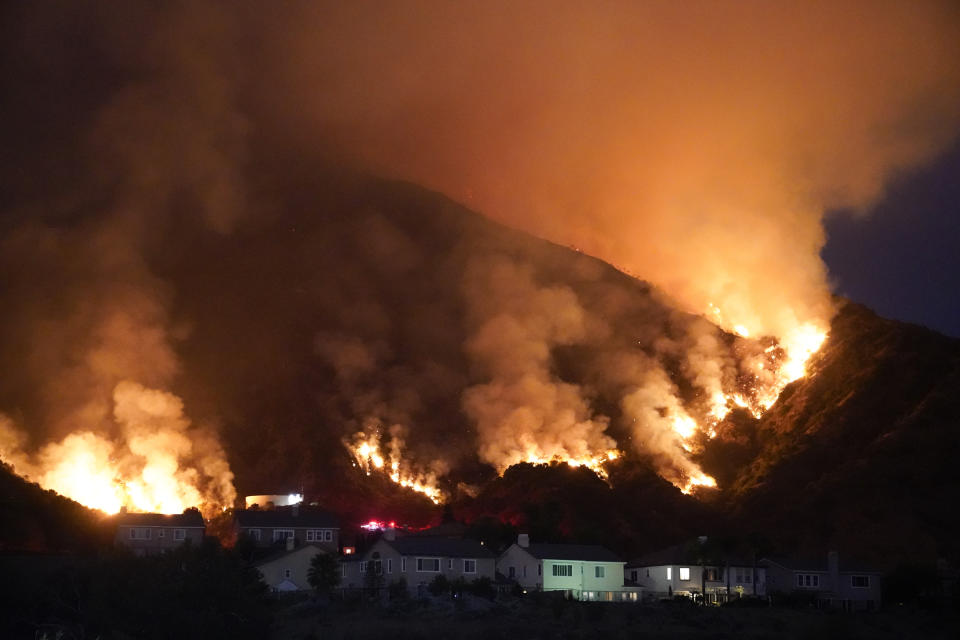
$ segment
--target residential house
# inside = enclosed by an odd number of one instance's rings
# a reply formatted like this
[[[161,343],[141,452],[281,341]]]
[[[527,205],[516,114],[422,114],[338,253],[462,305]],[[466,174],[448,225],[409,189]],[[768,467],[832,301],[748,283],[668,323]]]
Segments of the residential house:
[[[700,544],[678,545],[649,554],[629,563],[625,569],[627,581],[641,587],[648,598],[669,598],[675,596],[685,596],[703,600],[707,604],[717,604],[733,599],[747,596],[764,597],[766,593],[766,569],[753,561],[730,556],[705,553],[701,545],[706,541],[701,539]]]
[[[298,547],[294,547],[291,539],[283,550],[256,563],[255,567],[259,570],[266,584],[273,590],[279,592],[303,591],[311,589],[308,579],[308,575],[312,560],[315,556],[330,551],[315,544],[310,544]]]
[[[569,544],[530,544],[528,534],[520,534],[517,541],[506,550],[497,561],[497,571],[527,590],[560,591],[577,600],[624,601],[637,601],[641,590],[624,584],[624,562],[612,552],[602,546]]]
[[[205,522],[197,509],[189,509],[181,514],[133,513],[124,511],[116,515],[117,528],[115,536],[115,543],[131,548],[138,555],[150,555],[172,549],[188,543],[199,546],[205,536]]]
[[[256,541],[258,546],[264,547],[285,545],[287,540],[292,539],[295,547],[312,544],[326,551],[337,553],[339,544],[339,521],[335,515],[323,509],[298,505],[267,510],[250,509],[235,512],[234,526],[237,537],[246,536]]]
[[[350,589],[377,587],[404,581],[412,595],[424,595],[427,587],[440,574],[450,581],[461,579],[470,582],[482,578],[494,579],[496,558],[494,554],[479,542],[470,539],[433,536],[397,536],[394,530],[388,529],[380,539],[355,560],[343,560],[341,566],[342,573],[341,588]]]
[[[772,594],[808,597],[819,607],[849,610],[873,610],[879,608],[881,603],[881,572],[853,564],[841,565],[838,551],[831,551],[823,559],[764,559],[760,562],[767,569],[769,590]]]

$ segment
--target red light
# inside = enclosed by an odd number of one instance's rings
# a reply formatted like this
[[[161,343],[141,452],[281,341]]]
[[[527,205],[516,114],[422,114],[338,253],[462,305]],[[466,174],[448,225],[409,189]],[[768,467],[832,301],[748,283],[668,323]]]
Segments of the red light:
[[[389,523],[389,527],[392,528],[396,528],[396,524],[395,521],[390,521]]]

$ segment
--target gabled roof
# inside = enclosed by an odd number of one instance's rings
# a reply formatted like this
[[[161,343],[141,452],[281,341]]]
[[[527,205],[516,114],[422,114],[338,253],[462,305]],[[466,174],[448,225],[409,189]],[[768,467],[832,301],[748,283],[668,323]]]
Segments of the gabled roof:
[[[398,553],[405,556],[445,557],[458,558],[494,558],[494,554],[477,541],[470,539],[461,539],[426,536],[400,537],[394,540],[381,540],[386,544],[390,546]]]
[[[296,510],[289,508],[278,508],[270,510],[239,510],[235,512],[236,521],[239,527],[290,528],[314,527],[319,528],[339,528],[339,521],[335,515],[322,509],[302,507]]]
[[[204,528],[205,524],[201,514],[197,511],[192,510],[181,514],[135,513],[120,513],[116,516],[118,526],[151,527]]]
[[[590,561],[599,562],[623,562],[616,554],[602,546],[596,545],[561,544],[531,544],[527,547],[520,547],[528,552],[537,559]]]

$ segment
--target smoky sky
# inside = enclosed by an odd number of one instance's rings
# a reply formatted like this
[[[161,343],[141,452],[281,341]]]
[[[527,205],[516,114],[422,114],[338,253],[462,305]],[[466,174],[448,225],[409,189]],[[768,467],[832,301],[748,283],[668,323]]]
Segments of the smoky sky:
[[[307,433],[335,420],[338,437],[373,421],[403,425],[406,441],[417,441],[416,422],[433,413],[474,427],[494,466],[516,453],[495,434],[514,406],[496,408],[489,394],[524,399],[538,424],[578,424],[593,448],[609,446],[603,430],[623,413],[649,414],[651,396],[660,404],[634,435],[653,441],[666,432],[652,424],[683,395],[710,394],[739,379],[730,337],[685,314],[629,329],[647,351],[623,357],[621,344],[585,366],[589,379],[605,360],[630,362],[636,377],[581,386],[562,379],[553,351],[622,339],[623,312],[623,287],[587,303],[608,276],[592,276],[591,292],[552,281],[549,268],[472,244],[493,241],[468,223],[414,218],[402,206],[323,192],[323,179],[352,194],[336,177],[311,175],[311,159],[423,185],[507,225],[598,257],[650,283],[680,311],[704,315],[727,330],[786,339],[804,324],[825,329],[833,312],[828,272],[820,258],[825,210],[863,217],[884,195],[891,175],[932,161],[955,139],[960,123],[960,10],[951,2],[715,3],[437,2],[57,3],[6,5],[2,23],[3,157],[0,349],[11,370],[0,389],[0,408],[17,427],[58,440],[79,426],[122,434],[111,408],[117,386],[125,381],[185,398],[185,410],[243,423],[247,438],[295,422]],[[303,396],[315,402],[293,420],[276,419],[277,409]],[[516,372],[500,356],[519,346],[532,351],[525,371]],[[497,269],[510,274],[514,285],[478,298]],[[614,388],[605,411],[592,407],[605,386]],[[526,305],[542,298],[559,316]],[[299,376],[304,361],[327,373]],[[297,449],[277,442],[273,460]],[[518,326],[514,341],[495,328]],[[666,375],[668,355],[682,375]],[[555,399],[524,395],[538,387]]]

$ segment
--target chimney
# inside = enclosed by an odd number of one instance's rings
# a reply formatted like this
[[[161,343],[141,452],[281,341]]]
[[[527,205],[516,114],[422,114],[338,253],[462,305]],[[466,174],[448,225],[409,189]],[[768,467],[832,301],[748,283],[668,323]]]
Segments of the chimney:
[[[396,529],[391,527],[390,527],[383,530],[383,539],[387,541],[392,541],[396,539]]]
[[[286,538],[286,550],[291,552],[294,548],[295,544],[295,538],[292,536]]]
[[[298,517],[299,513],[299,503],[297,503],[292,506],[292,516],[294,517]]]
[[[837,550],[828,551],[827,557],[828,569],[831,581],[831,590],[836,591],[839,589],[839,554]]]
[[[523,548],[528,548],[530,543],[529,542],[529,534],[525,533],[518,534],[517,545]]]

